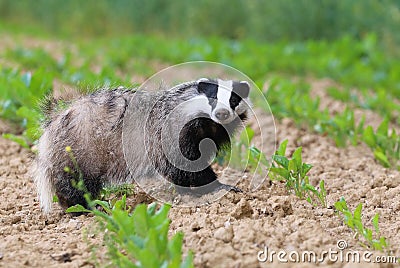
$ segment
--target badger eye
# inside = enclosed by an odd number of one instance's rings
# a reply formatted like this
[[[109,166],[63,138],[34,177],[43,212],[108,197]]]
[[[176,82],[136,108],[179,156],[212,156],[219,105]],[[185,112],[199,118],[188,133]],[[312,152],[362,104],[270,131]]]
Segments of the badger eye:
[[[213,110],[215,108],[218,102],[219,101],[215,98],[208,98],[209,104],[212,108]]]
[[[233,92],[231,96],[229,101],[230,103],[231,108],[234,109],[238,106],[241,100],[240,96]]]

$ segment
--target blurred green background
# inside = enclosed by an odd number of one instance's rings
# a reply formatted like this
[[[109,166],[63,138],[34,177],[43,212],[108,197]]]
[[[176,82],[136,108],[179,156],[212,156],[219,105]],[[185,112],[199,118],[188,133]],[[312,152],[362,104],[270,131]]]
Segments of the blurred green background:
[[[316,39],[336,39],[346,35],[359,39],[369,32],[375,32],[383,43],[392,50],[400,43],[400,0],[394,0],[252,0],[248,1],[242,0],[201,0],[197,1],[177,0],[173,1],[157,0],[88,0],[84,1],[76,0],[38,0],[34,1],[26,0],[0,0],[0,15],[2,23],[7,25],[36,26],[57,35],[78,36],[117,35],[135,33],[147,33],[180,36],[216,36],[234,39],[250,38],[261,41],[286,41]]]

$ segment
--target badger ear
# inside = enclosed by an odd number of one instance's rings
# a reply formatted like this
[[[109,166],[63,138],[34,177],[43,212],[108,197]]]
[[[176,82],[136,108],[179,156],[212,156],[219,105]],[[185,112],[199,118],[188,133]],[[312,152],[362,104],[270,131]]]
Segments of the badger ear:
[[[242,98],[247,98],[249,96],[250,86],[248,82],[246,81],[241,81],[239,82],[235,82],[233,85],[233,91],[237,94]]]
[[[216,93],[218,88],[218,84],[215,82],[206,78],[202,78],[198,80],[197,79],[198,85],[198,92],[200,93],[204,93],[207,97],[211,98],[215,98],[216,97]]]
[[[197,83],[209,81],[209,79],[205,78],[201,78],[197,80]]]

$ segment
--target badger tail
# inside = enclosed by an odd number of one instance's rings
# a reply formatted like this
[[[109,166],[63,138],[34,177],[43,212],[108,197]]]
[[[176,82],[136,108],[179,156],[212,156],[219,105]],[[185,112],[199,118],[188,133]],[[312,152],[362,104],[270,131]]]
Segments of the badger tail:
[[[51,211],[53,200],[53,196],[55,192],[52,179],[51,174],[49,167],[49,162],[47,159],[49,156],[48,146],[47,133],[45,132],[42,136],[39,141],[38,148],[38,153],[35,163],[34,161],[33,175],[37,190],[41,208],[45,213],[49,213]]]

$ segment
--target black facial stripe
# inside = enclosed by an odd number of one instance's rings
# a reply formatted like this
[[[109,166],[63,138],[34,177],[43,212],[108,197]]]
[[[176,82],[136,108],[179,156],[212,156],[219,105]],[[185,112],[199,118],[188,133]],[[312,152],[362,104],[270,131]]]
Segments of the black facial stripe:
[[[242,100],[242,99],[239,95],[234,92],[233,91],[229,100],[230,106],[232,110],[236,110],[235,109],[239,104]]]
[[[214,110],[217,104],[218,83],[217,82],[212,80],[207,80],[209,81],[203,81],[199,82],[198,87],[198,92],[204,94],[208,99],[209,105],[211,106],[212,110]]]
[[[209,105],[211,106],[212,110],[214,110],[218,102],[216,98],[211,98],[207,99],[209,100]]]
[[[204,82],[199,82],[198,87],[198,89],[199,93],[203,93],[204,94],[210,99],[210,98],[215,99],[217,98],[218,85],[216,82],[212,81],[202,81]]]

